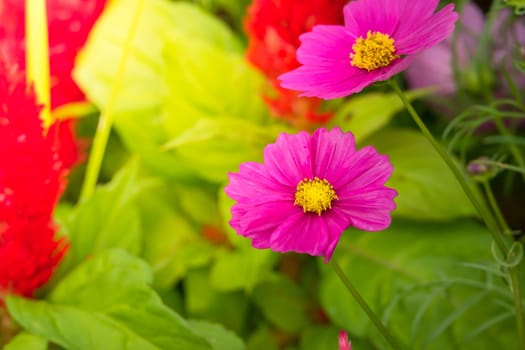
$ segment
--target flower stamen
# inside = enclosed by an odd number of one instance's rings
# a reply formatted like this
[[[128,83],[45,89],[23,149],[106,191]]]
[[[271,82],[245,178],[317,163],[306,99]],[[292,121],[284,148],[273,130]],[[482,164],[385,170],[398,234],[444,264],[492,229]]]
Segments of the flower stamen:
[[[309,212],[316,213],[320,216],[322,212],[332,208],[332,201],[339,199],[332,185],[325,179],[320,180],[317,176],[312,179],[304,179],[299,182],[296,189],[294,205],[298,206],[302,206],[304,213]]]
[[[352,46],[353,53],[350,53],[351,63],[352,66],[370,71],[387,66],[394,60],[401,56],[394,54],[396,49],[394,43],[394,39],[387,34],[384,34],[380,32],[374,32],[368,31],[366,39],[360,36]]]

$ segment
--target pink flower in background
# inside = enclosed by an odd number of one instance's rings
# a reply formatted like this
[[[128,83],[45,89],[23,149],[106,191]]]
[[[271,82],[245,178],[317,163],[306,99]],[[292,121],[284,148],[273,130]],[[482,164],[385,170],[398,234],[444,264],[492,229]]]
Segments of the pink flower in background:
[[[303,92],[301,96],[312,96],[328,99],[346,96],[360,91],[374,82],[386,80],[407,68],[417,54],[435,45],[449,36],[459,15],[453,11],[454,5],[450,4],[434,14],[439,0],[356,0],[348,3],[344,8],[345,26],[331,25],[314,25],[312,32],[306,33],[300,37],[301,45],[297,52],[297,57],[302,66],[279,77],[282,87]]]
[[[492,83],[496,96],[509,96],[509,90],[503,71],[505,69],[521,89],[525,89],[525,75],[514,68],[513,61],[525,59],[525,22],[516,19],[512,21],[512,11],[508,9],[500,11],[492,29],[488,56],[483,56],[480,63],[486,68],[476,66],[475,60],[485,22],[484,16],[480,8],[472,3],[466,3],[460,12],[460,20],[455,41],[451,37],[419,55],[407,70],[406,75],[409,85],[413,88],[436,87],[435,94],[448,99],[454,96],[460,85],[475,95],[481,86],[478,74],[483,74],[488,83]],[[457,64],[458,74],[458,82],[454,76],[453,64]],[[446,104],[450,107],[450,100]]]
[[[339,350],[352,350],[351,344],[348,338],[348,336],[346,332],[344,331],[340,331],[339,336]]]
[[[280,252],[292,251],[325,257],[325,263],[329,261],[343,231],[351,226],[368,231],[376,231],[386,229],[391,223],[390,212],[396,207],[393,199],[398,193],[384,185],[393,171],[387,156],[381,155],[371,146],[356,150],[353,135],[336,128],[329,131],[323,128],[317,130],[311,135],[306,132],[291,135],[282,133],[275,143],[265,147],[263,164],[251,162],[241,164],[239,173],[230,173],[226,193],[237,202],[232,208],[231,226],[241,235],[251,239],[253,247],[263,249],[268,248]]]
[[[84,96],[82,92],[73,80],[71,74],[76,56],[83,46],[93,25],[105,6],[106,0],[48,0],[47,3],[51,84],[51,109],[72,102],[84,101]],[[22,71],[25,67],[25,0],[3,0],[0,5],[0,53],[10,65],[17,65]],[[60,157],[66,166],[70,167],[82,158],[73,130],[73,120],[57,121],[49,131],[60,145],[57,149]]]

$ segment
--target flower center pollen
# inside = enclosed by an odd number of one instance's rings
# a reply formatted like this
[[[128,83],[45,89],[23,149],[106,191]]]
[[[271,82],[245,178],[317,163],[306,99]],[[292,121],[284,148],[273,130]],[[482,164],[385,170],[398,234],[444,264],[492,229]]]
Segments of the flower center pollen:
[[[353,53],[350,54],[351,62],[352,66],[370,71],[375,70],[375,69],[388,66],[393,60],[401,56],[394,54],[395,50],[394,41],[389,35],[378,32],[374,32],[368,31],[366,39],[360,36],[352,46]]]
[[[332,201],[338,199],[333,187],[326,179],[319,179],[317,176],[312,179],[302,179],[297,186],[295,197],[294,205],[302,206],[304,212],[316,213],[320,216],[322,212],[331,209]]]

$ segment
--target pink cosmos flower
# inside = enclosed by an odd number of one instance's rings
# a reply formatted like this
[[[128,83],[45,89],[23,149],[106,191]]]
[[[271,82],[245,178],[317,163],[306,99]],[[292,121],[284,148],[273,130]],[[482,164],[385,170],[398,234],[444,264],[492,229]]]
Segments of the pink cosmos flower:
[[[346,332],[344,331],[340,331],[339,336],[339,350],[352,350],[351,343],[348,338],[348,336]]]
[[[325,263],[329,261],[343,231],[351,226],[368,231],[376,231],[386,229],[391,223],[390,211],[396,208],[393,199],[398,193],[384,185],[393,171],[387,156],[379,155],[373,147],[369,146],[357,151],[353,135],[336,128],[329,131],[323,128],[317,130],[311,135],[306,132],[291,135],[282,133],[275,143],[267,146],[264,152],[264,164],[249,162],[241,164],[239,173],[230,173],[226,193],[237,202],[231,209],[232,217],[230,224],[239,234],[251,239],[253,247],[263,249],[268,248],[280,252],[292,251],[324,257]]]
[[[297,58],[302,66],[279,77],[283,87],[303,92],[302,96],[313,96],[328,99],[341,97],[356,93],[374,82],[386,80],[407,68],[417,54],[435,45],[449,36],[459,15],[453,11],[454,7],[451,3],[434,14],[439,0],[356,0],[348,3],[343,9],[345,22],[344,26],[332,25],[314,25],[312,32],[301,35],[301,45],[297,52]]]

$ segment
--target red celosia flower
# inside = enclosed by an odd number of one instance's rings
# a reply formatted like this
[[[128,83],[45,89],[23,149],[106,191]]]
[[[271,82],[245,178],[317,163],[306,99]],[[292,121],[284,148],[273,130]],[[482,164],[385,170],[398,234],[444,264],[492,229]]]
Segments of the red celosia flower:
[[[49,36],[50,69],[51,77],[51,109],[72,102],[82,101],[84,97],[82,92],[72,79],[71,72],[74,66],[75,57],[83,46],[94,23],[104,8],[106,0],[48,0],[47,5]],[[18,65],[22,70],[25,66],[25,21],[24,0],[3,0],[0,6],[0,20],[2,24],[0,28],[0,53],[7,59],[9,63]],[[49,131],[59,143],[58,151],[61,159],[67,167],[71,167],[81,158],[74,136],[72,119],[55,123]]]
[[[299,66],[296,56],[296,50],[300,44],[298,37],[303,33],[310,31],[315,24],[343,24],[342,9],[347,0],[255,0],[248,10],[245,26],[249,39],[249,45],[247,53],[247,59],[266,75],[274,89],[276,96],[266,96],[265,98],[273,113],[281,117],[293,120],[301,126],[301,124],[314,122],[321,123],[325,122],[331,117],[331,113],[323,113],[318,110],[322,102],[315,98],[306,98],[298,97],[298,93],[281,88],[277,80],[278,76]]]
[[[24,75],[8,69],[4,64],[0,64],[0,296],[7,293],[14,293],[25,296],[30,296],[49,279],[65,252],[67,247],[64,240],[54,240],[55,228],[52,219],[52,211],[64,186],[64,167],[55,150],[53,139],[44,136],[39,113],[40,109],[36,104],[34,94],[26,87]]]

